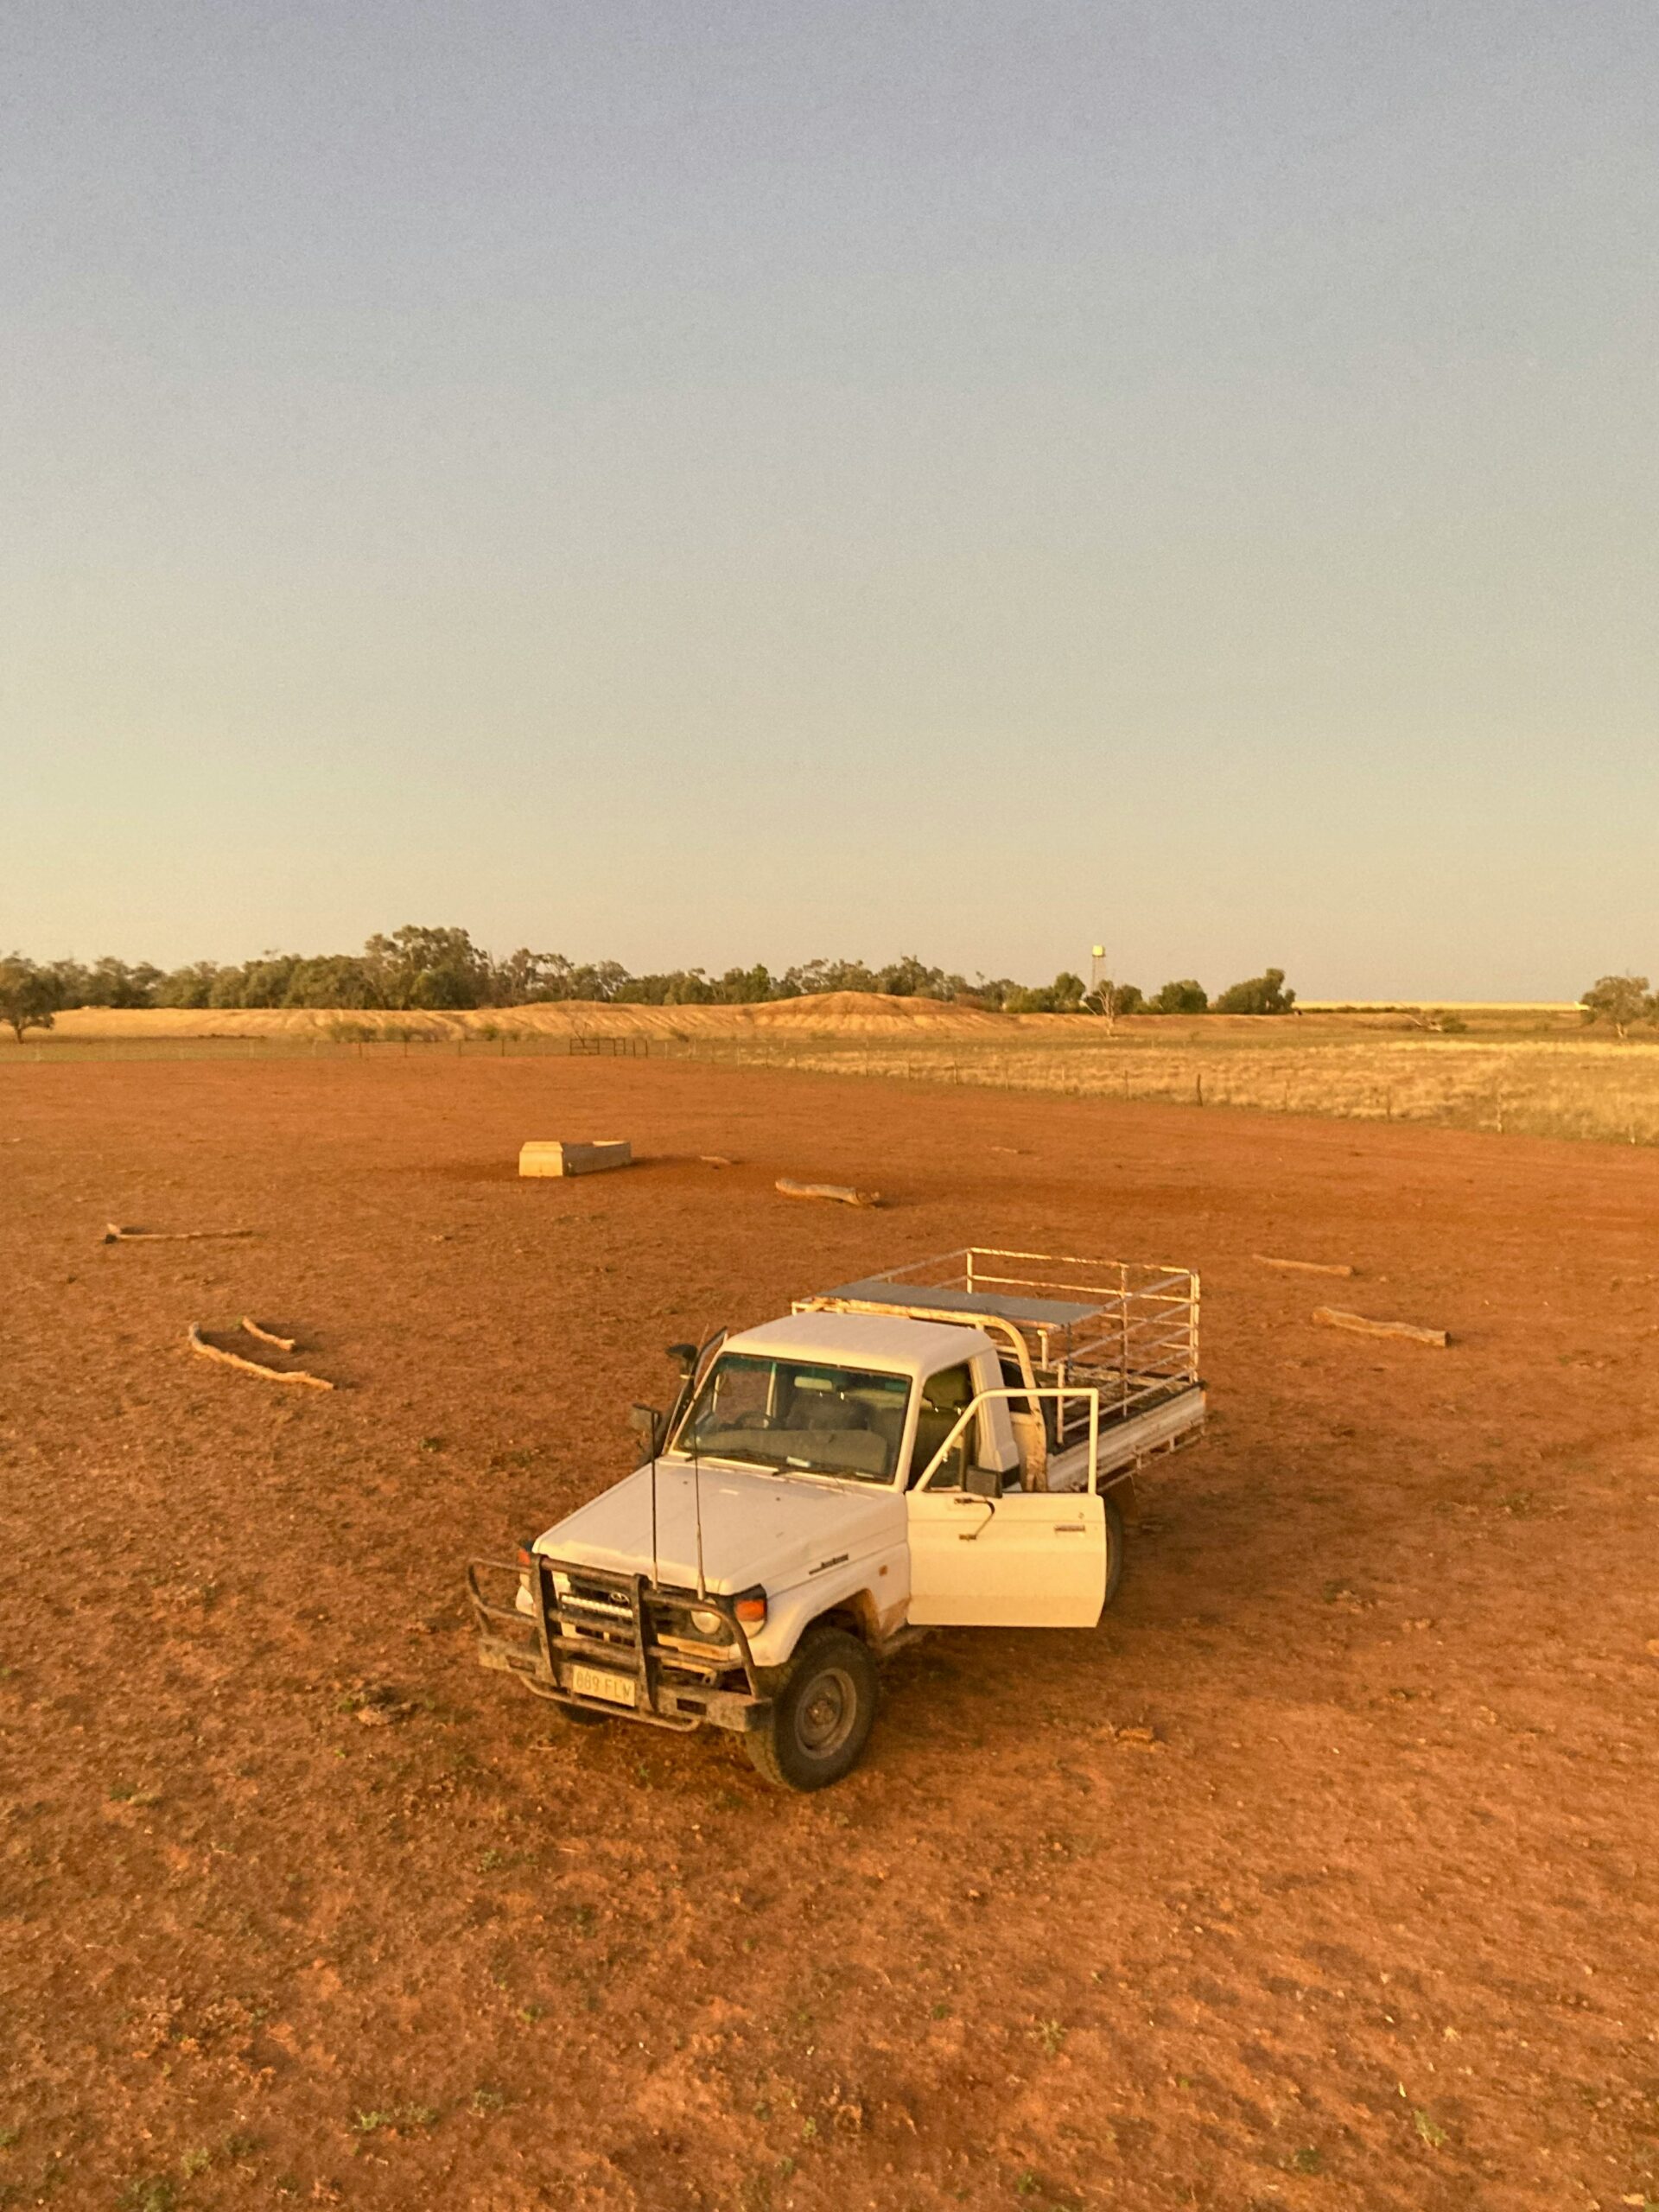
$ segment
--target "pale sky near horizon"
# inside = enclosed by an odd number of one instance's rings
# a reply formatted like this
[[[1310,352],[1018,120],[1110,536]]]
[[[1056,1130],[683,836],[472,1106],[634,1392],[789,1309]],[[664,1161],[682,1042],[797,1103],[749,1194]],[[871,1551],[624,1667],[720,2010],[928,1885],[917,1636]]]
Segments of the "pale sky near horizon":
[[[1275,963],[1307,996],[1569,997],[1607,969],[1658,971],[1655,362],[1656,22],[1642,5],[1069,1],[354,0],[354,5],[58,0],[0,22],[0,950],[179,961],[339,949],[411,919],[638,969],[914,952],[952,968],[1043,979],[1103,940],[1119,977],[1224,983]]]

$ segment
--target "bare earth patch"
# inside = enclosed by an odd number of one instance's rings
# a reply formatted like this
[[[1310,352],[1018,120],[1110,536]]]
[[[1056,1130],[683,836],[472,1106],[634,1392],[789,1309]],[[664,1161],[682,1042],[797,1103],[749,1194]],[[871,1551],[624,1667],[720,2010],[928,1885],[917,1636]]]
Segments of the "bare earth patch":
[[[0,1532],[10,1567],[0,1595],[0,2203],[90,2207],[581,2208],[581,2212],[931,2212],[947,2206],[1605,2208],[1659,2197],[1659,1916],[1655,1909],[1659,1159],[1644,1151],[645,1061],[406,1059],[7,1066],[0,1076]],[[626,1406],[670,1389],[664,1344],[782,1310],[793,1294],[972,1239],[1192,1264],[1203,1270],[1211,1440],[1147,1483],[1122,1598],[1094,1633],[942,1633],[892,1669],[868,1764],[819,1799],[768,1792],[734,1745],[613,1726],[579,1730],[474,1667],[458,1589],[462,1559],[543,1526],[626,1466]],[[1259,1268],[1255,1252],[1357,1264],[1369,1306],[1447,1326],[1444,1353],[1317,1329],[1318,1283]],[[245,1313],[298,1342],[335,1392],[288,1391],[192,1357],[184,1329],[234,1330]],[[603,1179],[518,1182],[510,1167],[525,1136],[627,1134],[645,1164]],[[245,1242],[102,1244],[108,1221],[257,1227]],[[779,1175],[881,1189],[883,1211],[789,1205]]]

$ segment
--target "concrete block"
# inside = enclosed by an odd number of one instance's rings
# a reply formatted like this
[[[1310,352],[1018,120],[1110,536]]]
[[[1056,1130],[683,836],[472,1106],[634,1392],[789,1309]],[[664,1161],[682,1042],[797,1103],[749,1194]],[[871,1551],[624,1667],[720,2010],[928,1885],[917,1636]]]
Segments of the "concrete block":
[[[518,1171],[521,1177],[559,1177],[607,1171],[632,1164],[631,1141],[625,1140],[576,1142],[563,1141],[529,1141],[521,1147]]]

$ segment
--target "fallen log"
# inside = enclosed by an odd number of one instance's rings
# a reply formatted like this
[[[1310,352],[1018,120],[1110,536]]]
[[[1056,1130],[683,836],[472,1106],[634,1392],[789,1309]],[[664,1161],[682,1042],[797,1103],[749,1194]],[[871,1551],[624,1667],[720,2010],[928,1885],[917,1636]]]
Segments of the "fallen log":
[[[240,1324],[245,1332],[259,1340],[288,1353],[295,1352],[297,1340],[287,1338],[267,1331],[247,1316],[243,1316]]]
[[[881,1202],[880,1194],[848,1186],[800,1182],[788,1178],[779,1178],[775,1184],[776,1192],[788,1197],[804,1199],[828,1200],[857,1207],[879,1206]]]
[[[248,1359],[205,1341],[197,1325],[193,1322],[188,1328],[187,1340],[193,1350],[202,1357],[276,1382],[332,1391],[336,1386],[331,1382],[302,1370],[280,1370]]]
[[[1440,1348],[1447,1347],[1448,1332],[1400,1321],[1379,1321],[1343,1310],[1322,1306],[1313,1310],[1312,1318],[1315,1323],[1375,1337],[1402,1338]]]
[[[122,1241],[192,1241],[245,1238],[259,1233],[253,1229],[207,1230],[180,1232],[160,1232],[121,1226],[110,1222],[102,1243],[108,1243]]]
[[[1353,1265],[1341,1263],[1321,1263],[1287,1258],[1273,1257],[1257,1253],[1251,1255],[1258,1263],[1278,1270],[1351,1278],[1357,1273]]]

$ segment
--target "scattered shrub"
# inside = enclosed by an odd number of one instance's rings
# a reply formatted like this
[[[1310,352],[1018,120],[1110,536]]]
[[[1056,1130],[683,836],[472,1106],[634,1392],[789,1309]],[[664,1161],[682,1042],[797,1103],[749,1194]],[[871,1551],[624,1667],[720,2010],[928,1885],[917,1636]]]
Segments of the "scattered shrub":
[[[1271,967],[1260,976],[1243,981],[1228,988],[1215,1001],[1211,1011],[1225,1014],[1270,1015],[1288,1013],[1294,1007],[1295,992],[1284,990],[1285,971]]]
[[[54,1012],[62,1002],[58,978],[18,954],[0,961],[0,1016],[12,1029],[20,1044],[28,1027],[47,1030],[53,1027]]]
[[[1605,976],[1584,993],[1580,1002],[1586,1022],[1607,1021],[1612,1025],[1619,1040],[1625,1039],[1631,1027],[1659,1018],[1659,996],[1650,995],[1648,977],[1626,974]]]

